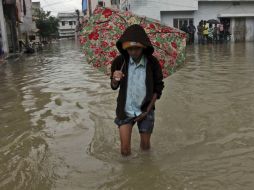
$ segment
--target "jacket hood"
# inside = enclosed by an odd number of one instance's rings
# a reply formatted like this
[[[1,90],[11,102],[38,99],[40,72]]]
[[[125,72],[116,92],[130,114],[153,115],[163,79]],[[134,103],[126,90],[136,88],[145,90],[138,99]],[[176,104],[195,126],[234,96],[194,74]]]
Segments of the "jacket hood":
[[[122,44],[125,42],[138,42],[142,44],[147,47],[144,50],[144,54],[148,55],[152,55],[154,51],[154,48],[148,36],[142,26],[135,24],[130,26],[125,30],[125,31],[118,41],[117,41],[116,45],[118,50],[121,54],[127,54],[127,51],[123,49]]]

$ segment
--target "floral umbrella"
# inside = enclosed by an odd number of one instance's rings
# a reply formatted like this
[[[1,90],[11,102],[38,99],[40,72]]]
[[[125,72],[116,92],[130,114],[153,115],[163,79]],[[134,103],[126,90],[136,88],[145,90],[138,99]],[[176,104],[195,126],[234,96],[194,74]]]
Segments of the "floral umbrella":
[[[112,61],[119,53],[116,47],[116,42],[121,36],[127,27],[133,24],[140,24],[145,29],[155,49],[154,56],[157,57],[162,68],[164,78],[165,78],[172,74],[185,63],[186,34],[183,32],[177,29],[160,24],[159,21],[135,15],[130,12],[122,12],[118,10],[100,7],[97,7],[92,16],[84,26],[80,35],[80,41],[87,59],[87,62],[107,74],[109,74]]]

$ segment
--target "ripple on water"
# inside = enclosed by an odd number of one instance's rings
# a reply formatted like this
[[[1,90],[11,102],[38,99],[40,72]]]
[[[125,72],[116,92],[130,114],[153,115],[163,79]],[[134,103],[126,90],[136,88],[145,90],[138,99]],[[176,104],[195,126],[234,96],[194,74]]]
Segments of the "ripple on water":
[[[165,80],[165,88],[161,100],[157,103],[155,128],[152,140],[152,150],[148,153],[139,151],[139,135],[135,126],[132,138],[133,157],[125,159],[119,155],[119,137],[117,128],[113,122],[115,115],[116,93],[109,88],[109,78],[91,67],[83,63],[85,59],[77,46],[69,41],[62,42],[36,56],[32,56],[13,61],[0,67],[0,106],[0,162],[0,189],[7,189],[146,189],[226,190],[253,189],[254,139],[253,128],[254,124],[253,113],[254,84],[253,44],[242,44],[206,46],[195,46],[187,50],[187,65],[177,73]]]

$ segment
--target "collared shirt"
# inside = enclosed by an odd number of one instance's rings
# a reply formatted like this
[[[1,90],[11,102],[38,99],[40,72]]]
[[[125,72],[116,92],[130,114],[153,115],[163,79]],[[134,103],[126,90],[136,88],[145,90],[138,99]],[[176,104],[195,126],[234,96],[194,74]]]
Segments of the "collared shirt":
[[[137,65],[131,57],[129,63],[128,68],[128,78],[127,93],[127,97],[125,107],[125,111],[127,116],[129,117],[133,117],[137,116],[141,114],[141,106],[146,95],[146,69],[147,61],[145,56],[143,56],[138,64]]]
[[[203,35],[208,35],[209,24],[208,23],[205,25],[203,25]]]

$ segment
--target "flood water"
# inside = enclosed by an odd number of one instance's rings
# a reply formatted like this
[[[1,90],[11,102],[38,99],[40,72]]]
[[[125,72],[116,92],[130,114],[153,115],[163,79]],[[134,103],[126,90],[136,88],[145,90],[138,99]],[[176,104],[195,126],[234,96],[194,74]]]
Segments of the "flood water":
[[[46,190],[53,189],[60,190],[123,189],[138,190],[142,189],[183,190],[252,190],[254,186],[254,49],[254,43],[240,44],[226,44],[210,46],[190,46],[187,51],[187,65],[179,71],[165,80],[165,88],[161,100],[157,102],[156,121],[154,132],[152,138],[152,151],[143,153],[139,149],[139,136],[136,126],[132,137],[132,155],[128,158],[122,158],[119,153],[119,141],[118,130],[114,124],[116,92],[112,91],[109,86],[109,78],[87,65],[78,45],[71,41],[62,41],[58,44],[54,44],[43,52],[36,55],[10,59],[6,64],[0,65],[0,190]]]

